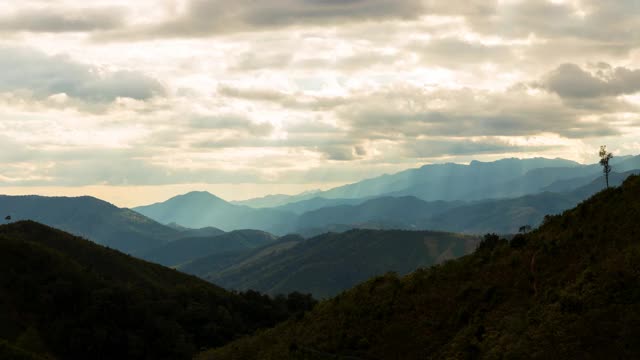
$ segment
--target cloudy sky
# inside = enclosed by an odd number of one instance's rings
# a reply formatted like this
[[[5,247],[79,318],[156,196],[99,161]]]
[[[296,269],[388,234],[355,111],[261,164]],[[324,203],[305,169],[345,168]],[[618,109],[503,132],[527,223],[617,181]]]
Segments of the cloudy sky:
[[[506,157],[562,157],[586,163],[596,163],[598,146],[605,143],[616,154],[640,154],[640,2],[636,0],[266,0],[110,0],[7,0],[0,2],[0,193],[91,194],[124,206],[144,204],[190,190],[208,190],[228,199],[241,199],[271,193],[294,193],[309,189],[325,188],[428,163],[491,160]]]

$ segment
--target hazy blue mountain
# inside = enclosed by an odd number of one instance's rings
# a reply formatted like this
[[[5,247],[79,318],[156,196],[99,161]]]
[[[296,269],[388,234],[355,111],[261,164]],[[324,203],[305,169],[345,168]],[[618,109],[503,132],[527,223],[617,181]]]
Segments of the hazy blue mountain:
[[[265,208],[276,207],[284,205],[289,203],[301,201],[309,199],[316,197],[316,194],[320,192],[320,190],[312,190],[310,191],[306,191],[299,194],[294,195],[290,195],[280,194],[269,195],[262,197],[239,201],[231,201],[232,204],[248,206],[254,208]]]
[[[570,191],[588,184],[596,177],[602,174],[602,167],[598,164],[587,165],[564,167],[551,167],[534,169],[515,179],[506,182],[496,183],[490,183],[483,187],[479,190],[467,193],[464,197],[469,200],[475,200],[497,198],[505,198],[516,197],[548,191]],[[624,156],[612,159],[613,170],[617,172],[625,172],[636,169],[640,169],[640,156]]]
[[[182,226],[178,224],[174,223],[170,223],[166,225],[179,231],[179,237],[183,238],[190,237],[211,237],[223,234],[226,232],[222,230],[214,227],[206,227],[194,229]]]
[[[341,199],[335,199],[319,197],[315,197],[310,199],[293,202],[280,206],[276,207],[276,209],[293,212],[293,213],[300,214],[320,209],[322,208],[343,205],[358,205],[370,199],[370,198]]]
[[[268,233],[257,230],[236,230],[234,231],[215,236],[205,237],[193,237],[176,240],[168,243],[158,248],[139,254],[141,258],[167,266],[176,266],[194,259],[218,253],[250,249],[262,246],[275,241],[278,238]]]
[[[415,197],[409,196],[405,197],[384,197],[368,200],[358,205],[342,205],[323,208],[305,213],[298,217],[296,224],[295,232],[310,228],[317,228],[335,224],[359,224],[379,221],[393,224],[398,228],[410,229],[415,228],[418,220],[443,212],[454,207],[461,206],[463,202],[448,202],[442,201],[426,202]]]
[[[535,227],[541,224],[545,216],[560,213],[577,205],[605,188],[605,182],[604,177],[597,177],[589,183],[571,191],[554,193],[547,192],[515,198],[479,201],[443,212],[421,223],[418,227],[437,230],[467,233],[480,234],[491,232],[506,234],[518,232],[519,226],[528,225]],[[640,173],[639,170],[628,172],[610,174],[610,186],[618,186],[630,175]]]
[[[303,317],[198,356],[198,360],[236,360],[240,354],[247,359],[267,358],[280,360],[317,359],[633,359],[639,359],[640,290],[640,177],[628,179],[622,187],[603,191],[575,208],[550,218],[539,229],[508,241],[495,236],[485,237],[474,254],[434,267],[419,270],[405,277],[390,274],[372,279],[321,304]]]
[[[211,226],[227,231],[242,229],[257,229],[271,232],[281,228],[295,217],[295,214],[285,211],[270,209],[254,209],[247,206],[235,205],[225,201],[207,192],[190,192],[190,193],[174,197],[164,202],[134,208],[134,210],[161,223],[175,223],[185,227],[196,228]]]
[[[478,238],[455,234],[424,231],[405,231],[353,230],[343,233],[329,233],[304,241],[280,242],[281,248],[269,247],[237,259],[229,266],[222,267],[211,258],[205,261],[210,267],[203,266],[203,261],[198,260],[185,266],[182,270],[192,272],[226,288],[239,290],[253,289],[273,294],[295,291],[307,292],[319,297],[331,296],[373,276],[393,271],[401,274],[405,274],[420,267],[427,266],[470,253],[476,248]]]
[[[534,169],[581,166],[577,162],[561,159],[547,159],[543,158],[523,159],[510,158],[491,162],[472,161],[469,165],[454,164],[450,163],[444,164],[425,165],[420,168],[407,170],[391,175],[386,175],[352,184],[321,192],[318,196],[329,198],[356,198],[386,195],[390,194],[396,196],[403,195],[416,196],[426,200],[465,200],[468,194],[485,187],[489,184],[503,183],[517,178]]]
[[[516,233],[521,225],[539,226],[546,214],[555,214],[572,207],[601,190],[605,185],[604,176],[596,175],[587,182],[583,179],[568,191],[539,193],[512,198],[461,202],[448,202],[442,201],[428,202],[412,197],[397,198],[393,197],[376,198],[355,206],[345,205],[323,208],[300,215],[293,231],[306,236],[312,236],[331,231],[339,232],[357,228],[435,230],[479,234],[490,232],[505,233]],[[640,172],[636,170],[631,172],[609,174],[611,186],[619,185],[629,175]]]
[[[31,196],[0,196],[0,213],[4,215],[11,215],[13,221],[24,220],[32,220],[73,233],[104,245],[126,252],[133,253],[143,251],[160,246],[170,240],[180,237],[180,232],[157,222],[129,209],[119,208],[105,201],[91,197],[53,197]]]

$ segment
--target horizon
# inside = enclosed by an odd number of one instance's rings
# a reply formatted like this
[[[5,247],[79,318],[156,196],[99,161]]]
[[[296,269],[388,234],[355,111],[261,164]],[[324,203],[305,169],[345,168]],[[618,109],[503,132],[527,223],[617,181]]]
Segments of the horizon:
[[[260,191],[270,188],[264,184],[235,184],[231,185],[209,184],[184,184],[173,186],[167,191],[166,187],[159,189],[153,186],[145,186],[131,187],[123,186],[59,187],[41,189],[38,193],[29,192],[30,187],[14,189],[10,189],[5,193],[0,193],[0,195],[20,196],[73,197],[91,196],[108,202],[122,208],[131,208],[164,202],[174,197],[194,192],[206,192],[220,198],[225,201],[230,202],[242,201],[282,195],[286,196],[323,191],[386,175],[391,175],[401,172],[418,168],[429,165],[444,165],[448,164],[469,165],[473,162],[488,163],[503,160],[517,160],[540,159],[573,161],[583,166],[597,164],[597,162],[583,162],[557,157],[539,157],[535,156],[528,158],[508,157],[489,161],[471,160],[467,162],[447,162],[423,164],[407,168],[391,173],[386,173],[360,179],[353,182],[334,184],[316,184],[317,187],[309,187],[309,184],[272,184],[273,188],[285,190],[290,192],[252,192],[257,195],[245,195],[252,191]],[[614,155],[614,159],[622,157],[638,156],[638,154]],[[129,197],[130,191],[136,191],[137,197]],[[237,193],[242,193],[246,196],[232,197]],[[299,191],[294,191],[298,186],[303,188]]]
[[[135,1],[113,0],[83,1],[8,0],[0,6],[0,193],[79,194],[83,192],[129,207],[199,188],[232,200],[329,188],[430,163],[484,161],[513,157],[557,157],[585,163],[595,161],[599,146],[606,143],[613,155],[640,154],[640,42],[634,26],[640,22],[638,7],[633,1],[559,0],[453,1],[395,0],[321,1],[275,0],[265,4],[245,1],[193,0]]]

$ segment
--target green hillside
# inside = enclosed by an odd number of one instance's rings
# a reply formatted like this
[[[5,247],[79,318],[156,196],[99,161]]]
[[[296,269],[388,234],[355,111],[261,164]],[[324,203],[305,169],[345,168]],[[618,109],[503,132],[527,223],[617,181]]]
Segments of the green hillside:
[[[198,260],[184,266],[181,270],[193,273],[225,288],[241,290],[252,289],[272,294],[288,293],[294,291],[313,294],[316,298],[332,296],[357,284],[373,276],[380,275],[390,271],[406,274],[416,269],[470,253],[477,246],[478,238],[455,234],[424,231],[380,230],[353,230],[342,233],[329,233],[303,241],[292,242],[282,241],[272,246],[254,251],[243,257],[234,257],[232,253],[224,257],[214,257]],[[230,264],[225,257],[234,260]]]
[[[198,349],[222,345],[242,335],[250,334],[259,328],[270,326],[310,306],[312,302],[309,297],[297,294],[273,300],[256,292],[231,293],[197,278],[157,265],[140,260],[35,222],[23,221],[0,227],[0,358],[115,359],[189,359]]]
[[[640,359],[640,270],[640,176],[631,176],[621,187],[606,190],[559,216],[549,216],[537,231],[507,241],[488,235],[474,254],[401,277],[392,274],[372,279],[328,301],[324,301],[302,319],[287,322],[275,328],[200,355],[200,359],[516,359]]]
[[[238,230],[214,236],[186,238],[173,241],[147,252],[140,254],[141,258],[167,266],[176,266],[197,258],[219,253],[251,249],[265,245],[274,241],[278,238],[266,232],[257,230]]]

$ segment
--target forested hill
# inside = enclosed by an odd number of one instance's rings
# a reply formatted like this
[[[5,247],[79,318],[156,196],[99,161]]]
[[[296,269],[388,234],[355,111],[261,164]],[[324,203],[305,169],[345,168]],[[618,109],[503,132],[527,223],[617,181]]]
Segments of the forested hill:
[[[49,227],[29,221],[0,226],[0,358],[91,359],[187,359],[204,347],[220,346],[242,335],[250,334],[257,329],[270,326],[310,307],[313,301],[308,297],[296,293],[276,301],[255,292],[231,293],[197,278],[154,264],[140,260]]]
[[[201,354],[200,359],[441,359],[625,359],[640,358],[640,270],[640,176],[630,176],[621,187],[605,190],[559,216],[547,217],[543,225],[532,233],[516,236],[511,242],[488,235],[474,254],[400,278],[391,274],[373,279],[319,305],[302,319],[286,323],[253,337],[243,339],[216,350]]]

